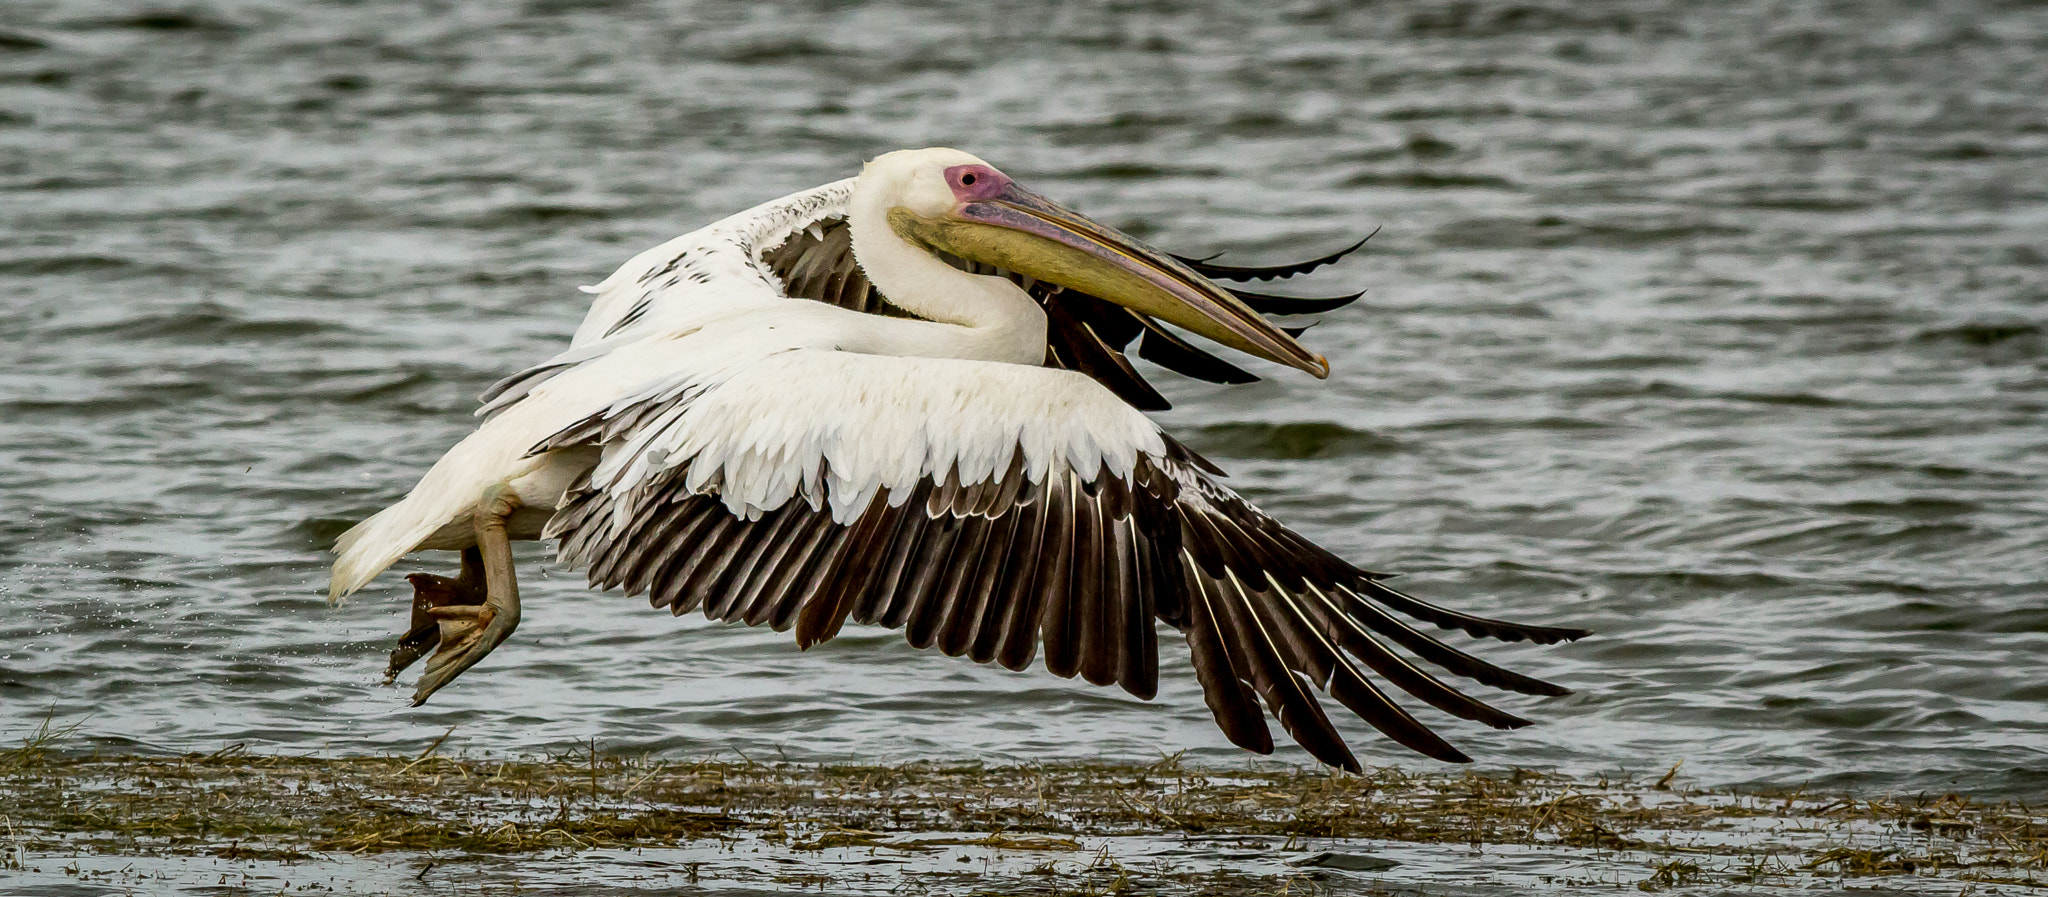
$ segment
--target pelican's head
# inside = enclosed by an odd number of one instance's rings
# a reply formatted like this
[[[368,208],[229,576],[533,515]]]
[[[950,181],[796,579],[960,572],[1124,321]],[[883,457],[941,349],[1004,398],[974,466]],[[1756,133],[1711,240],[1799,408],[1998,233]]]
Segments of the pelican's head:
[[[1319,378],[1328,377],[1328,361],[1298,343],[1236,297],[1169,256],[1029,190],[979,158],[952,148],[896,151],[879,157],[865,165],[855,190],[884,204],[890,229],[912,244],[1001,268],[1092,295],[1183,328],[1224,345],[1308,372]]]

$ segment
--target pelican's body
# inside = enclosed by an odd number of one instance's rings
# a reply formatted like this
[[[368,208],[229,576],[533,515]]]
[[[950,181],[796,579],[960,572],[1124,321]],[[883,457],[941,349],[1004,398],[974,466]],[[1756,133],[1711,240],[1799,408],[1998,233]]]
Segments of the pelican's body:
[[[1485,621],[1415,602],[1285,530],[1211,478],[1221,472],[1170,439],[1134,405],[1157,399],[1118,351],[1142,330],[1146,356],[1213,380],[1243,374],[1157,326],[1163,320],[1233,347],[1323,375],[1327,364],[1194,270],[1027,191],[978,159],[950,149],[884,155],[853,178],[773,201],[643,253],[605,280],[568,350],[487,392],[483,425],[444,455],[404,499],[341,536],[330,590],[336,599],[358,589],[410,550],[463,550],[461,579],[416,575],[415,627],[393,655],[393,673],[437,645],[415,698],[421,702],[509,636],[519,609],[507,541],[557,536],[564,559],[587,566],[592,584],[649,593],[656,606],[796,629],[801,647],[830,638],[847,618],[905,628],[913,643],[1021,669],[1043,643],[1049,669],[1150,696],[1156,684],[1155,617],[1186,632],[1218,723],[1241,746],[1271,750],[1254,692],[1319,759],[1356,769],[1301,676],[1406,745],[1444,759],[1464,759],[1371,686],[1356,660],[1441,709],[1501,726],[1523,723],[1449,688],[1377,642],[1376,634],[1454,672],[1525,692],[1559,691],[1476,660],[1396,621],[1382,607],[1491,637],[1556,641],[1580,632]]]

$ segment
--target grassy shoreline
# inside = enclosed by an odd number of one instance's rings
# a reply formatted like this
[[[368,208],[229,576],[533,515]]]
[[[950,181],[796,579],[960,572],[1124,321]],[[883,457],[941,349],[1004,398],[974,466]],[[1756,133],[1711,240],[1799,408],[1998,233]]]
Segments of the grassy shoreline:
[[[417,757],[313,757],[252,754],[236,749],[173,758],[60,756],[29,747],[0,757],[0,868],[18,868],[30,856],[208,856],[231,860],[317,862],[322,856],[405,853],[482,858],[549,852],[665,848],[741,841],[800,860],[834,850],[906,853],[951,848],[1054,856],[1096,850],[1096,839],[1236,837],[1288,854],[1375,844],[1518,846],[1573,855],[1640,856],[1642,890],[1903,877],[2048,889],[2048,814],[2015,804],[1981,804],[1950,795],[1901,798],[1701,791],[1662,781],[1577,780],[1525,771],[1498,775],[1377,769],[1358,776],[1303,770],[1193,768],[1171,759],[1150,765],[828,765],[612,756],[591,747],[578,754],[517,760],[444,757],[431,748]],[[1280,887],[1269,881],[1207,893],[1248,893]]]

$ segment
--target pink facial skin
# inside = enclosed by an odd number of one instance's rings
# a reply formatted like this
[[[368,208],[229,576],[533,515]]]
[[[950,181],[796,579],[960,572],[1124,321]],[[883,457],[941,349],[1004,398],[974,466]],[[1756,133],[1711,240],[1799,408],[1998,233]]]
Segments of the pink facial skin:
[[[945,170],[945,177],[955,197],[963,203],[986,201],[999,196],[1011,182],[1004,174],[987,165],[956,165]]]

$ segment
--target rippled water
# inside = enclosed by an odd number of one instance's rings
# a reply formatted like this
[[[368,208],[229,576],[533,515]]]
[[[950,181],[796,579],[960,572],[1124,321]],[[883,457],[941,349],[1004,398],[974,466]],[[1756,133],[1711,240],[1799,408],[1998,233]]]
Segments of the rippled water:
[[[479,389],[564,344],[592,283],[639,249],[755,202],[854,172],[861,159],[897,146],[951,144],[975,151],[1052,195],[1179,252],[1291,259],[1381,227],[1369,250],[1316,284],[1373,291],[1309,334],[1337,369],[1327,384],[1268,367],[1272,381],[1233,389],[1166,379],[1170,428],[1233,471],[1238,487],[1323,544],[1467,610],[1598,629],[1579,645],[1486,652],[1580,690],[1565,700],[1505,699],[1546,725],[1508,734],[1445,720],[1444,730],[1486,764],[1643,771],[1683,760],[1692,779],[2048,796],[2048,366],[2048,16],[2031,4],[1858,5],[1521,2],[1349,4],[907,5],[585,2],[86,3],[8,0],[0,21],[0,592],[0,737],[27,733],[48,713],[106,750],[412,751],[453,724],[462,749],[533,752],[591,736],[612,749],[826,758],[1143,759],[1187,747],[1202,762],[1236,762],[1174,651],[1156,702],[918,653],[887,631],[858,631],[803,654],[778,634],[675,620],[527,557],[527,618],[516,639],[422,710],[378,679],[408,591],[395,573],[343,608],[322,604],[326,544],[345,526],[393,500],[467,428]],[[1368,762],[1423,763],[1352,725]]]

